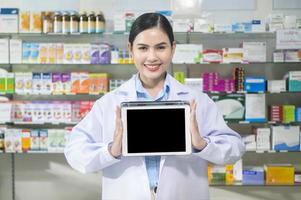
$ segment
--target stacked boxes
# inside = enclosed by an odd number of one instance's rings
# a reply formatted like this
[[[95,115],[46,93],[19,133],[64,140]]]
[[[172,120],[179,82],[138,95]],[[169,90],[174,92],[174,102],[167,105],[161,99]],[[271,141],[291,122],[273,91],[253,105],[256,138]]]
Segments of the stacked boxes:
[[[218,73],[216,72],[205,72],[202,74],[203,82],[203,91],[208,92],[212,91],[219,92],[234,92],[235,90],[235,80],[231,79],[221,79]]]

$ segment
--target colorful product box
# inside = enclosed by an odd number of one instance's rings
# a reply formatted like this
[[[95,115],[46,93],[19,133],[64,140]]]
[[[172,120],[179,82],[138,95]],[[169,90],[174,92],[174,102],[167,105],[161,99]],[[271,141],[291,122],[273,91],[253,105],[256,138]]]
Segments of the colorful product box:
[[[246,166],[243,170],[243,177],[242,181],[243,185],[264,185],[265,180],[264,177],[264,168],[262,167],[257,167]]]
[[[40,149],[40,143],[39,130],[31,130],[30,135],[30,150],[33,151],[39,151]]]
[[[22,33],[26,33],[30,32],[30,12],[28,11],[21,11],[19,15],[19,32]]]
[[[32,94],[36,94],[37,95],[43,93],[41,92],[42,88],[42,74],[40,73],[33,73],[32,76]]]
[[[59,73],[55,72],[57,73],[52,73],[52,94],[58,95],[63,94],[63,89],[61,79],[61,73]]]
[[[6,94],[6,77],[7,77],[6,73],[0,73],[0,94]]]
[[[282,122],[283,120],[283,107],[280,105],[273,105],[269,106],[269,120],[273,122]]]
[[[47,95],[51,94],[53,90],[52,79],[52,74],[50,73],[44,73],[40,74],[42,75],[42,83],[41,94]]]
[[[262,92],[266,91],[266,82],[264,78],[258,77],[246,77],[245,80],[244,84],[245,88],[245,91],[250,92]]]
[[[80,73],[76,72],[72,72],[71,75],[71,93],[74,94],[78,94],[80,89]]]
[[[39,134],[40,138],[39,136],[40,142],[39,142],[40,144],[40,150],[43,151],[47,151],[48,149],[48,131],[47,129],[43,129],[39,131]]]
[[[265,165],[266,179],[266,184],[269,185],[293,185],[294,183],[294,175],[295,169],[292,165],[288,164],[287,165],[273,164],[274,165],[268,164],[270,165]]]
[[[42,31],[42,19],[41,12],[31,12],[30,15],[30,32],[33,33],[41,33]]]
[[[301,91],[301,71],[290,71],[289,74],[289,79],[288,88],[289,86],[288,90],[291,91]]]
[[[22,47],[22,63],[26,63],[24,64],[30,63],[31,47],[31,43],[27,43],[23,42]]]
[[[31,63],[35,64],[39,63],[40,59],[40,49],[39,45],[41,44],[38,43],[31,43],[30,52],[29,63]]]
[[[51,44],[45,43],[39,43],[39,63],[43,64],[47,64],[48,62],[48,46]]]
[[[297,122],[301,122],[301,107],[299,107],[295,109],[295,121]]]
[[[81,94],[87,94],[89,93],[90,85],[89,73],[81,72],[80,75],[80,84],[78,93]]]
[[[62,92],[65,94],[71,94],[71,85],[72,87],[71,78],[71,73],[61,73],[61,78],[62,88]]]
[[[294,122],[295,120],[295,106],[293,105],[283,105],[283,123],[287,123]]]
[[[15,74],[13,73],[7,73],[6,80],[6,93],[9,94],[14,94],[15,90]]]
[[[90,83],[89,94],[102,94],[108,92],[108,89],[109,75],[105,73],[90,73],[89,75]]]

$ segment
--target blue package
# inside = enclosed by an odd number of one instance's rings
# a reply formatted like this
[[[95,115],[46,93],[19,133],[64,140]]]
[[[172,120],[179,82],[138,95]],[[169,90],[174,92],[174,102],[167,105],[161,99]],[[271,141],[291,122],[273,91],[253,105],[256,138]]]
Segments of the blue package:
[[[250,92],[265,92],[266,90],[266,82],[265,78],[259,77],[246,77],[244,83],[245,91]]]

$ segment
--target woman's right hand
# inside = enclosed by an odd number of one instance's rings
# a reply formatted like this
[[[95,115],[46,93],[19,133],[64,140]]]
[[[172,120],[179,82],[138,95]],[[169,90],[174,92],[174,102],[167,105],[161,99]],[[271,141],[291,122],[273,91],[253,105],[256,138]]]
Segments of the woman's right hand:
[[[109,150],[111,155],[116,158],[120,156],[122,152],[122,143],[123,127],[121,117],[121,110],[119,106],[117,106],[116,109],[115,114],[116,112],[115,125],[115,129],[113,141],[110,149]]]

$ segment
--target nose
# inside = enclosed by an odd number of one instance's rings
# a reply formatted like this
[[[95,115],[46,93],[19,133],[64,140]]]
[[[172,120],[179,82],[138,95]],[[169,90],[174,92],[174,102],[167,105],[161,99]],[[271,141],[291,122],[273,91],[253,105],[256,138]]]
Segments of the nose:
[[[155,50],[156,49],[150,48],[148,52],[147,59],[149,62],[153,62],[158,60],[157,54]]]

